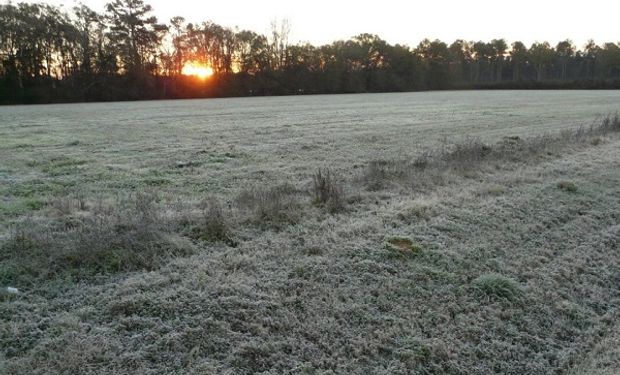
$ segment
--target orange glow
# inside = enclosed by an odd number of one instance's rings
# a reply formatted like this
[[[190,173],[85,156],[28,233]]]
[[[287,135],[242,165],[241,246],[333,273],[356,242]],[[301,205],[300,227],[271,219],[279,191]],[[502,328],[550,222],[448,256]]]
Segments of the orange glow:
[[[197,77],[201,79],[206,79],[214,74],[214,70],[210,66],[194,62],[188,62],[183,66],[182,70],[182,74],[184,75]]]

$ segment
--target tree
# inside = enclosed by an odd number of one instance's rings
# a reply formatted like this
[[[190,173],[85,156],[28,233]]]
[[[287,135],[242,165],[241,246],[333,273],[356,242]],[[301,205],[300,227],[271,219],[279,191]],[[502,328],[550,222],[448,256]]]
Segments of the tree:
[[[19,67],[19,61],[18,54],[20,51],[20,42],[23,26],[20,21],[18,14],[18,8],[10,4],[0,5],[0,56],[2,72],[5,79],[11,86],[15,84],[19,90],[23,88],[23,83],[21,79],[21,73]]]
[[[600,51],[600,49],[593,40],[589,40],[585,46],[582,54],[584,58],[585,62],[585,78],[594,78],[596,65],[597,65],[597,56]]]
[[[393,47],[388,49],[388,58],[391,72],[393,76],[392,90],[402,91],[406,91],[418,89],[422,87],[419,57],[406,46],[397,44]]]
[[[237,32],[236,39],[238,42],[237,58],[240,71],[249,74],[254,75],[266,71],[270,68],[269,49],[270,49],[268,41],[266,37],[255,33],[255,32],[245,30],[243,31]]]
[[[520,41],[515,41],[517,42],[512,43],[512,47],[510,53],[511,60],[513,72],[513,81],[520,81],[522,78],[522,73],[528,60],[529,55],[527,47]]]
[[[425,38],[418,46],[416,49],[416,53],[422,57],[422,59],[426,64],[426,84],[429,89],[436,89],[445,88],[449,83],[449,62],[450,54],[447,44],[438,40],[431,41]]]
[[[82,4],[73,8],[75,18],[76,40],[81,60],[79,64],[79,71],[84,75],[88,76],[92,74],[93,70],[93,61],[95,57],[96,46],[93,45],[93,39],[96,39],[97,26],[101,21],[101,16],[85,5]]]
[[[451,69],[454,79],[458,81],[463,81],[469,79],[471,76],[471,72],[468,72],[472,59],[469,43],[461,39],[458,39],[451,44],[448,48],[450,56],[450,61],[453,68]]]
[[[620,45],[613,43],[605,43],[599,51],[600,59],[600,64],[601,68],[599,73],[602,79],[609,78],[613,78],[617,79],[620,78]]]
[[[503,39],[493,39],[490,44],[491,49],[492,53],[491,59],[495,69],[496,75],[496,79],[494,80],[501,82],[503,78],[503,67],[506,51],[508,47],[506,41]]]
[[[559,61],[560,69],[560,79],[565,80],[567,77],[567,70],[568,62],[574,57],[575,53],[575,49],[571,40],[567,40],[558,43],[555,49],[557,57]]]
[[[544,76],[549,65],[553,59],[554,53],[548,42],[544,42],[540,43],[537,42],[532,44],[529,51],[530,60],[534,66],[537,74],[535,79],[540,82],[547,77]]]
[[[495,55],[492,46],[488,43],[480,41],[473,44],[473,49],[475,61],[475,76],[474,81],[479,83],[484,75],[484,71],[488,65],[489,59]]]
[[[270,42],[272,54],[272,61],[271,65],[272,69],[279,69],[286,66],[287,55],[287,51],[289,44],[289,39],[291,28],[291,22],[287,19],[282,19],[280,22],[276,19],[271,22],[271,40]]]
[[[169,54],[169,58],[166,69],[168,73],[176,76],[180,75],[187,58],[187,36],[185,32],[185,18],[178,16],[171,18],[170,23],[172,27],[172,42],[173,52]]]
[[[194,97],[257,94],[372,92],[474,87],[483,82],[491,86],[500,83],[502,87],[529,87],[528,79],[544,83],[532,87],[557,87],[558,82],[571,87],[620,87],[620,46],[616,43],[606,43],[601,46],[591,41],[579,51],[568,39],[551,48],[548,42],[534,43],[530,50],[521,42],[514,42],[509,53],[505,39],[471,42],[458,39],[448,46],[444,41],[425,39],[414,49],[404,45],[392,45],[373,34],[364,33],[323,46],[314,46],[307,43],[292,44],[289,40],[290,24],[287,20],[273,22],[267,35],[225,27],[213,22],[187,24],[182,17],[171,18],[169,25],[158,24],[151,7],[140,0],[109,0],[102,15],[83,5],[75,6],[70,15],[60,7],[42,4],[8,2],[0,5],[0,102],[43,102],[61,100],[107,100],[176,97]],[[211,67],[217,76],[203,85],[183,75],[183,68],[188,62]]]
[[[156,17],[148,15],[152,12],[152,7],[141,0],[115,0],[106,5],[107,15],[108,19],[111,24],[109,35],[110,39],[114,45],[125,70],[129,73],[134,73],[143,72],[149,68],[149,63],[160,41],[157,31],[163,30],[164,26],[158,25]]]

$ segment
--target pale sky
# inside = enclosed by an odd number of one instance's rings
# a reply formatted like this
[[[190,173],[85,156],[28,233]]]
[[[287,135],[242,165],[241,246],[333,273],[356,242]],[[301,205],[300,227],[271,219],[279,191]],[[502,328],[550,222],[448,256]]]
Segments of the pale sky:
[[[567,38],[572,40],[580,49],[590,37],[598,43],[609,42],[620,42],[620,30],[617,26],[620,12],[620,0],[606,0],[573,1],[565,0],[518,0],[514,1],[456,0],[400,1],[395,0],[361,1],[316,0],[303,2],[291,0],[240,0],[218,1],[178,0],[144,0],[153,6],[155,14],[161,22],[168,22],[172,16],[181,15],[191,22],[210,20],[223,26],[235,27],[267,34],[271,20],[289,18],[291,26],[290,42],[307,41],[317,45],[348,38],[364,32],[376,34],[391,43],[400,43],[415,47],[423,38],[438,39],[450,43],[456,39],[489,41],[495,38],[504,38],[511,42],[521,39],[527,46],[535,41],[549,41],[552,45]],[[81,0],[95,10],[102,12],[108,0]],[[40,0],[45,2],[72,7],[76,0]]]

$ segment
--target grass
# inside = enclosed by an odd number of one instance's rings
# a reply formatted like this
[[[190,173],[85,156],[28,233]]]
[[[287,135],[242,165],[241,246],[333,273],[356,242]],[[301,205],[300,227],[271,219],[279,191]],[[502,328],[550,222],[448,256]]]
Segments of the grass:
[[[532,162],[543,160],[570,148],[593,146],[599,145],[602,136],[620,132],[620,117],[616,115],[604,117],[600,123],[586,127],[580,127],[573,130],[564,130],[556,134],[544,134],[526,138],[522,138],[518,136],[508,136],[492,145],[475,138],[470,138],[462,142],[444,143],[441,148],[426,151],[419,156],[411,160],[375,160],[370,162],[358,179],[371,191],[385,188],[393,181],[405,182],[407,185],[422,188],[445,183],[441,176],[447,174],[451,175],[458,174],[471,177],[482,170],[491,166],[498,168],[517,163]]]
[[[387,240],[386,243],[386,247],[388,250],[403,253],[410,253],[415,254],[419,253],[423,250],[419,245],[415,244],[408,238],[395,237]]]
[[[14,130],[25,138],[0,146],[2,183],[0,197],[20,209],[0,212],[0,287],[17,286],[21,293],[0,298],[0,372],[9,374],[48,373],[375,373],[379,374],[458,373],[592,373],[593,366],[615,368],[612,346],[618,314],[617,274],[620,267],[618,216],[618,120],[612,117],[591,128],[536,135],[537,126],[517,130],[499,125],[491,137],[442,142],[437,128],[406,137],[408,127],[333,127],[332,137],[325,137],[325,128],[265,127],[258,129],[193,127],[183,120],[173,126],[136,125],[130,133],[106,122],[100,130],[56,123],[47,134],[29,135],[27,128]],[[567,181],[579,188],[578,194],[569,194],[556,182]],[[473,123],[463,128],[475,135],[490,129]],[[363,177],[368,160],[376,160],[373,173]],[[16,151],[15,142],[31,145]],[[212,155],[226,155],[225,164]],[[30,208],[25,201],[40,202]]]
[[[164,260],[172,256],[187,256],[193,252],[192,244],[176,235],[170,226],[158,212],[156,207],[156,196],[149,194],[140,193],[125,197],[119,197],[111,202],[103,202],[87,211],[83,200],[75,202],[69,198],[52,200],[49,204],[59,218],[51,220],[26,219],[14,225],[7,239],[0,246],[0,261],[2,265],[0,273],[0,284],[5,285],[27,285],[42,280],[58,278],[71,278],[78,280],[112,272],[143,270],[151,270],[162,264]]]
[[[575,183],[568,181],[561,181],[557,183],[557,187],[562,190],[573,193],[577,192],[578,190],[577,185],[576,187]]]
[[[242,190],[237,197],[236,202],[240,208],[251,212],[251,222],[260,227],[265,227],[280,228],[287,225],[297,223],[300,219],[299,215],[300,205],[297,189],[292,185],[286,182],[285,184],[269,187],[256,187]]]
[[[473,282],[473,287],[478,295],[483,299],[494,300],[505,300],[513,302],[521,298],[524,294],[522,289],[516,281],[504,276],[497,274],[486,274],[476,278]]]
[[[313,179],[312,192],[315,204],[325,207],[330,213],[335,213],[343,210],[346,202],[345,196],[344,187],[339,177],[334,174],[329,168],[325,169],[319,169],[313,174]]]
[[[233,246],[237,245],[233,238],[231,229],[221,204],[216,198],[211,197],[202,203],[203,209],[202,217],[199,219],[197,224],[192,227],[192,237],[203,241],[212,242],[223,242]]]

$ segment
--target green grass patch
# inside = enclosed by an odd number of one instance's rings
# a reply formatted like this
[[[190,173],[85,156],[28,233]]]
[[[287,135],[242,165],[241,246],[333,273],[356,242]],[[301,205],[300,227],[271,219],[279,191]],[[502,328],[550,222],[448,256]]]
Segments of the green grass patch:
[[[44,200],[36,198],[22,198],[7,202],[3,202],[0,206],[0,214],[4,216],[8,216],[13,217],[24,215],[30,212],[39,210],[46,206],[46,202]]]
[[[572,182],[568,181],[559,181],[556,186],[561,190],[573,193],[577,192],[578,190],[577,186]]]
[[[158,177],[155,176],[151,177],[147,177],[142,180],[143,184],[147,186],[161,186],[168,185],[172,183],[172,180],[168,178],[164,177]]]
[[[480,276],[473,281],[473,287],[476,294],[483,299],[495,301],[501,300],[516,301],[523,296],[523,290],[517,281],[502,275],[491,273],[493,274],[485,274]]]
[[[76,182],[64,180],[63,181],[57,180],[31,179],[33,180],[28,180],[18,183],[12,183],[6,190],[6,195],[15,197],[28,198],[40,197],[50,195],[57,195],[68,189],[74,187]]]
[[[33,163],[33,167],[38,167],[43,172],[51,176],[59,176],[71,174],[75,172],[77,168],[84,165],[88,163],[88,161],[83,159],[76,159],[64,156],[54,157],[48,160],[43,162],[37,161]]]

